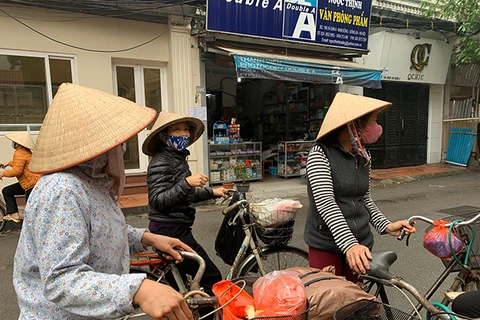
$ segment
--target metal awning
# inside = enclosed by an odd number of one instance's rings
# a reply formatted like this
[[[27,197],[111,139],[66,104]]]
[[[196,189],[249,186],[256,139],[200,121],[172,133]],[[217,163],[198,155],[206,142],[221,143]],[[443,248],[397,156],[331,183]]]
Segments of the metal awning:
[[[246,50],[216,47],[234,57],[237,75],[238,78],[248,78],[292,81],[318,83],[344,84],[376,89],[381,89],[381,71],[369,68],[351,61],[338,59],[330,59],[277,54]]]

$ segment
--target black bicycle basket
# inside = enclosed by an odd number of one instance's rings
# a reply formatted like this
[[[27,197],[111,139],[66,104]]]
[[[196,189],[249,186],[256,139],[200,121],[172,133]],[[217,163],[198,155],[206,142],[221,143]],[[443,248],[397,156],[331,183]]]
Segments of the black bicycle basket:
[[[292,238],[294,227],[294,219],[286,223],[273,227],[263,227],[255,223],[255,230],[258,237],[262,242],[268,245],[275,246],[285,246],[289,243]]]
[[[360,300],[345,306],[341,308],[335,313],[334,318],[336,320],[420,320],[420,318],[401,311],[390,306],[386,304],[380,302],[368,300]]]

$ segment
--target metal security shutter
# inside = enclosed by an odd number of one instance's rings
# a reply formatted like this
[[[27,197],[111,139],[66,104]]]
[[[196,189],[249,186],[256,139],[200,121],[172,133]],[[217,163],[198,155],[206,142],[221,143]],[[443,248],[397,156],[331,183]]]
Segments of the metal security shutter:
[[[371,97],[381,99],[392,102],[393,106],[385,112],[379,116],[378,123],[382,125],[384,129],[384,133],[381,139],[369,147],[372,157],[372,166],[375,168],[384,168],[415,165],[426,164],[428,118],[429,86],[391,83],[382,83],[383,89],[379,90],[365,89],[365,95]]]

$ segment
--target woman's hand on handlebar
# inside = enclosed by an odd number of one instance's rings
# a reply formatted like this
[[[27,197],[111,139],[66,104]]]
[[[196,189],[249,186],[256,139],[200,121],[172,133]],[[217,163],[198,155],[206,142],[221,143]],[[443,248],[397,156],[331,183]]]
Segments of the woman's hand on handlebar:
[[[217,188],[213,189],[213,194],[215,198],[221,198],[219,197],[226,198],[227,196],[226,189],[222,187]]]
[[[177,263],[183,262],[183,257],[174,249],[182,250],[194,253],[196,252],[193,249],[178,239],[156,234],[145,232],[142,238],[141,242],[144,247],[152,246],[160,251],[168,254],[167,259],[175,259]]]
[[[133,303],[138,306],[148,315],[154,319],[159,320],[192,320],[193,316],[183,297],[171,287],[161,284],[151,280],[145,279],[140,286],[133,299]]]
[[[356,244],[349,249],[348,249],[346,253],[347,261],[349,264],[350,268],[359,274],[365,274],[370,268],[369,260],[372,260],[372,256],[370,251],[367,247],[360,244]]]
[[[385,231],[388,233],[393,236],[397,236],[399,235],[402,228],[405,228],[405,233],[406,235],[411,234],[416,232],[416,231],[415,227],[411,225],[405,220],[401,220],[395,222],[388,225]]]

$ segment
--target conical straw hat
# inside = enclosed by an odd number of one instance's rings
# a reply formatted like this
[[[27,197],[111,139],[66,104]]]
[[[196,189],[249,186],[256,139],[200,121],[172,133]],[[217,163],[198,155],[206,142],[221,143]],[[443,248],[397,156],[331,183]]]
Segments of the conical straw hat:
[[[60,87],[46,115],[37,139],[35,149],[30,164],[30,168],[33,172],[46,173],[60,171],[77,165],[104,153],[134,136],[148,125],[155,117],[156,113],[154,109],[141,106],[126,99],[98,90],[68,83],[64,83]]]
[[[392,103],[372,98],[339,92],[336,95],[325,117],[316,140],[318,141],[329,133],[342,126],[350,122],[374,111],[382,112],[390,107]]]
[[[6,134],[5,137],[14,142],[20,145],[33,151],[35,146],[34,142],[29,132],[16,132],[18,133]]]
[[[187,122],[192,132],[190,138],[190,145],[194,143],[203,133],[205,127],[203,121],[197,118],[178,114],[161,111],[150,133],[144,142],[142,148],[143,153],[150,156],[154,155],[156,149],[159,142],[158,133],[159,133],[168,127],[174,124],[181,122]]]

